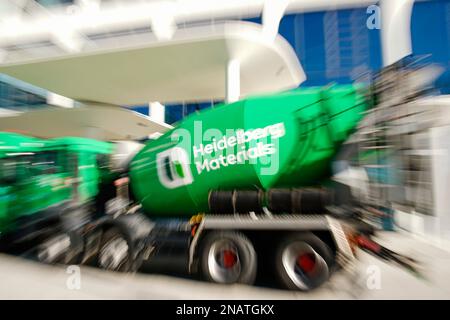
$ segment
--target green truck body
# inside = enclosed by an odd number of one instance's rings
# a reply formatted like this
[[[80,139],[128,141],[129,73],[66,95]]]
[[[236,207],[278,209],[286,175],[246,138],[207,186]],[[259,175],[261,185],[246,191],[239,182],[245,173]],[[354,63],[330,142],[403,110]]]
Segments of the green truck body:
[[[82,202],[88,201],[97,195],[100,176],[100,172],[97,163],[97,155],[112,152],[111,144],[94,140],[78,138],[62,138],[50,140],[39,139],[14,133],[0,132],[0,232],[4,233],[15,229],[19,220],[41,212],[51,207],[73,200],[74,194],[77,195],[77,201]]]
[[[133,158],[129,169],[131,189],[135,198],[143,207],[146,214],[157,216],[185,216],[208,211],[208,194],[210,190],[284,188],[317,185],[330,175],[330,165],[333,157],[361,119],[363,111],[367,108],[361,88],[349,85],[301,89],[274,95],[255,97],[220,106],[192,115],[185,119],[175,128],[156,140],[149,141],[143,149]],[[75,199],[82,204],[98,195],[102,179],[108,179],[111,173],[99,167],[99,156],[113,153],[113,144],[84,138],[68,137],[44,140],[11,133],[0,133],[0,161],[2,165],[0,185],[0,230],[7,230],[18,217],[32,214],[59,203]]]
[[[148,215],[174,215],[185,216],[208,211],[208,194],[210,190],[245,189],[259,188],[265,190],[273,188],[309,186],[319,184],[330,175],[330,166],[332,158],[338,151],[340,146],[354,130],[367,106],[359,87],[352,86],[333,86],[327,89],[319,88],[300,89],[276,95],[249,98],[231,104],[223,105],[190,116],[157,140],[149,142],[133,159],[130,169],[131,186],[134,194],[143,206]]]
[[[0,251],[15,254],[25,247],[27,252],[35,250],[37,260],[50,263],[93,264],[107,270],[136,271],[145,262],[147,266],[163,265],[164,270],[179,267],[178,271],[199,272],[208,280],[220,283],[254,283],[257,267],[254,242],[269,238],[277,249],[272,254],[278,258],[292,252],[292,264],[287,267],[276,258],[278,275],[286,287],[307,290],[318,286],[328,279],[335,254],[339,246],[331,232],[329,220],[319,213],[327,199],[307,196],[278,200],[296,207],[275,209],[266,203],[261,205],[280,215],[275,219],[262,214],[255,220],[247,214],[253,210],[241,211],[225,209],[222,215],[201,216],[196,214],[209,212],[212,191],[224,190],[237,198],[235,190],[260,194],[264,191],[285,192],[291,197],[296,192],[310,192],[312,186],[325,186],[331,175],[333,159],[356,127],[368,106],[362,88],[348,85],[294,90],[280,94],[249,98],[193,114],[156,140],[150,140],[135,155],[131,150],[124,162],[116,161],[123,155],[119,144],[73,137],[44,140],[11,133],[0,133]],[[313,274],[296,273],[296,283],[287,274],[304,267],[297,262],[300,258],[317,259]],[[308,208],[315,200],[320,207],[307,222],[301,217],[290,213],[309,213]],[[250,222],[253,233],[246,234]],[[230,213],[242,214],[240,219]]]

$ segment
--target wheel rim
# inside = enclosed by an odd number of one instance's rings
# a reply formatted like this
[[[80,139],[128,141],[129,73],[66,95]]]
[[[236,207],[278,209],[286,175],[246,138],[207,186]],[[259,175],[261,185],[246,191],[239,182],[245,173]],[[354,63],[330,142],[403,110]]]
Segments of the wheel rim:
[[[106,244],[102,248],[99,255],[99,262],[100,266],[104,269],[111,270],[119,270],[123,265],[126,261],[128,256],[128,249],[129,249],[127,241],[120,237],[110,241]]]
[[[308,244],[304,242],[293,242],[284,248],[282,255],[282,264],[288,276],[297,287],[302,290],[309,290],[319,285],[328,279],[329,275],[329,269],[327,264],[323,257],[319,254]]]
[[[232,283],[237,282],[241,273],[241,262],[239,256],[239,252],[237,248],[233,242],[229,240],[220,240],[213,243],[209,251],[208,256],[208,265],[209,273],[214,281],[218,283]]]

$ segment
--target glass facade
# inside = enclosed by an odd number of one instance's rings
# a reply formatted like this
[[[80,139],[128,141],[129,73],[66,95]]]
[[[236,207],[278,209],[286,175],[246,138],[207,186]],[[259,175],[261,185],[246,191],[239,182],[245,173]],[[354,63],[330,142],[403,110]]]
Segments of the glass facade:
[[[29,86],[13,80],[8,77],[0,75],[0,108],[9,109],[19,111],[24,111],[35,108],[40,107],[46,104],[46,92],[42,90]]]
[[[36,0],[34,1],[44,6],[65,5],[69,5],[74,3],[74,0]]]
[[[197,102],[181,104],[165,104],[165,123],[173,124],[187,116],[192,113],[197,112],[201,110],[206,109],[213,107],[218,104],[222,103],[224,101],[210,101],[206,102]],[[149,108],[147,104],[142,106],[134,106],[129,108],[129,109],[140,113],[144,115],[151,116],[149,113]]]
[[[200,102],[181,104],[170,104],[166,105],[165,116],[165,121],[170,124],[173,124],[187,116],[192,113],[202,111],[200,110],[207,109],[213,107],[218,104],[222,103],[222,101],[210,101],[206,102]]]
[[[382,66],[380,35],[380,29],[369,29],[366,22],[370,15],[365,8],[302,14],[287,15],[282,19],[279,32],[285,37],[295,50],[303,66],[308,80],[301,86],[316,85],[324,85],[335,82],[340,83],[351,83],[364,75],[376,73]],[[415,2],[411,21],[413,54],[424,63],[435,63],[443,67],[446,71],[438,81],[437,86],[441,93],[450,93],[449,77],[448,72],[450,68],[450,0],[445,0]]]

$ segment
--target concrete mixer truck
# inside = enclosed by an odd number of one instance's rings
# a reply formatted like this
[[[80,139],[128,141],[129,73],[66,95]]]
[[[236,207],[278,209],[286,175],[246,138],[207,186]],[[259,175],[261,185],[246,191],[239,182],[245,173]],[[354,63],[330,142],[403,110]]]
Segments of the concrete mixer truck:
[[[148,142],[142,150],[134,156],[129,166],[130,192],[142,208],[142,212],[152,219],[185,218],[200,214],[197,222],[194,216],[183,238],[177,228],[183,227],[183,221],[166,236],[156,239],[154,258],[152,262],[169,260],[159,265],[162,269],[175,265],[173,252],[185,252],[179,264],[190,272],[197,272],[210,281],[222,283],[252,283],[256,277],[258,263],[266,269],[271,267],[285,287],[299,289],[309,289],[322,283],[331,274],[339,254],[351,255],[345,236],[332,228],[339,229],[340,225],[331,221],[328,208],[347,204],[351,201],[348,189],[331,184],[331,162],[343,143],[354,130],[367,105],[361,88],[353,86],[335,86],[328,88],[315,88],[296,90],[270,96],[249,98],[190,116],[157,140]],[[170,228],[164,228],[162,233],[167,233]]]
[[[348,214],[352,199],[348,188],[331,181],[331,163],[343,143],[354,130],[368,105],[364,95],[364,89],[349,85],[324,88],[299,89],[274,95],[249,98],[230,104],[225,104],[190,116],[162,136],[135,148],[124,157],[119,143],[108,143],[88,139],[64,138],[45,140],[6,133],[2,133],[2,162],[12,164],[9,169],[19,170],[20,165],[28,170],[25,175],[9,174],[6,165],[2,167],[2,236],[0,240],[3,251],[15,253],[20,252],[44,262],[85,263],[116,271],[135,271],[141,269],[182,270],[216,283],[253,283],[259,270],[269,270],[287,289],[308,290],[323,284],[338,266],[353,256],[345,227],[336,216]]]

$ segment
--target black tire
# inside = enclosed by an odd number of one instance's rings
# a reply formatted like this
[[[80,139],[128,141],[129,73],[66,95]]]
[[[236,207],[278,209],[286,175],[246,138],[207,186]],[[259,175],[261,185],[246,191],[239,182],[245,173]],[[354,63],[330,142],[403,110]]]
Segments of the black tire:
[[[128,240],[121,230],[115,227],[111,227],[103,233],[101,242],[97,258],[97,266],[102,269],[111,271],[122,272],[134,272],[131,246]]]
[[[202,240],[199,253],[201,274],[205,280],[216,283],[230,284],[237,283],[251,285],[254,283],[257,271],[257,256],[251,241],[243,234],[238,232],[224,231],[212,231],[205,236]],[[228,254],[228,258],[229,262],[226,261],[225,254]],[[228,265],[221,265],[226,262]]]
[[[302,233],[292,233],[281,239],[275,254],[276,273],[282,286],[288,289],[293,290],[308,291],[318,287],[327,281],[331,275],[335,260],[332,251],[325,243],[312,233],[306,232]]]

